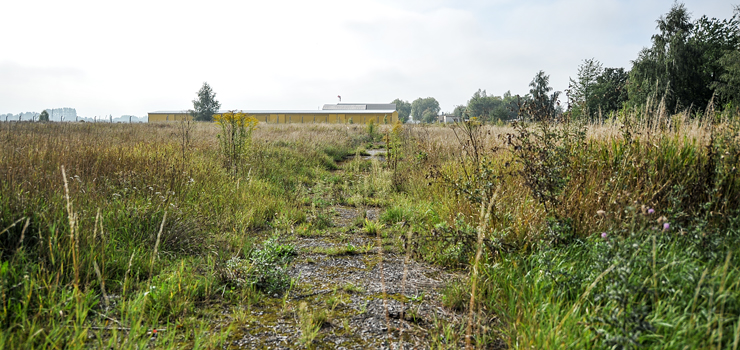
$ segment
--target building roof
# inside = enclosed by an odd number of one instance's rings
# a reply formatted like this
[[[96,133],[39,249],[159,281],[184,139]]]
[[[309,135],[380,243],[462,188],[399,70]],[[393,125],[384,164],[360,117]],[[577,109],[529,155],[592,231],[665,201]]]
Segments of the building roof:
[[[247,114],[356,114],[379,113],[384,113],[391,114],[397,111],[394,109],[376,109],[372,110],[348,109],[343,109],[329,110],[323,109],[325,110],[221,110],[216,113],[221,114],[231,112],[239,112]],[[186,114],[190,112],[186,110],[172,111],[161,111],[149,112],[149,114]]]
[[[322,108],[322,110],[366,110],[366,106],[364,105],[357,104],[347,105],[342,105],[324,104]]]
[[[363,103],[339,103],[335,105],[333,104],[326,104],[321,108],[324,110],[379,110],[396,110],[396,105],[394,104]]]

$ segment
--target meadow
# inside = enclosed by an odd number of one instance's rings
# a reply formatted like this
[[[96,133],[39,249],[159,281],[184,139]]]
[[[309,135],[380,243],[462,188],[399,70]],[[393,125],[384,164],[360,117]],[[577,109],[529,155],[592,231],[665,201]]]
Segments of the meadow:
[[[243,334],[252,308],[277,308],[300,327],[298,347],[319,348],[334,346],[321,341],[343,318],[335,305],[360,292],[361,286],[339,285],[322,302],[326,311],[298,300],[311,292],[287,272],[296,262],[321,256],[401,256],[461,276],[439,289],[438,303],[459,319],[416,324],[424,348],[577,348],[598,349],[663,348],[737,349],[740,342],[739,230],[740,178],[740,119],[737,112],[708,112],[698,115],[634,109],[622,111],[613,118],[589,125],[568,121],[485,125],[474,120],[453,125],[255,125],[233,124],[239,138],[217,123],[123,124],[61,123],[1,123],[0,132],[0,348],[236,348],[235,334]],[[363,214],[340,228],[332,223],[344,207],[379,214],[373,217]],[[301,238],[337,237],[338,246],[300,248]],[[362,158],[368,150],[381,148],[387,152],[382,160]],[[379,237],[363,246],[352,245],[353,236]],[[403,338],[400,327],[387,327],[388,337]],[[347,322],[344,332],[359,332]],[[414,323],[402,314],[400,322]]]

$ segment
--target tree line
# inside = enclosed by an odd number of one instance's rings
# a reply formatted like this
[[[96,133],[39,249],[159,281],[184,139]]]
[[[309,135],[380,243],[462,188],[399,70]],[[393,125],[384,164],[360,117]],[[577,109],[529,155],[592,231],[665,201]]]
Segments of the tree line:
[[[586,59],[578,66],[577,78],[571,78],[567,92],[567,110],[559,102],[562,93],[549,87],[549,76],[542,71],[538,72],[530,83],[529,94],[513,96],[509,90],[501,96],[492,95],[479,88],[465,104],[456,106],[452,113],[457,117],[468,118],[474,117],[484,121],[492,122],[522,118],[530,118],[535,114],[539,116],[555,116],[567,111],[571,117],[579,119],[594,120],[605,117],[622,109],[638,107],[648,104],[659,105],[671,114],[683,110],[702,111],[711,105],[716,109],[740,109],[740,5],[734,8],[732,17],[725,19],[710,18],[705,15],[693,21],[684,3],[675,3],[668,13],[658,19],[656,28],[658,32],[651,37],[651,47],[643,48],[632,62],[632,69],[606,67],[594,58]],[[434,122],[439,114],[439,103],[432,97],[415,99],[412,103],[399,99],[393,100],[399,112],[399,118],[406,123],[411,115],[415,121]]]
[[[632,108],[647,105],[660,106],[670,113],[686,110],[702,111],[711,104],[716,109],[740,108],[740,6],[734,7],[732,18],[722,20],[705,16],[693,20],[683,3],[675,3],[667,14],[657,20],[657,33],[651,37],[652,47],[642,48],[630,69],[606,67],[594,58],[586,59],[578,66],[577,78],[570,78],[570,86],[565,92],[567,99],[567,110],[560,104],[561,91],[553,91],[549,84],[549,75],[540,70],[530,83],[530,92],[522,96],[512,94],[508,91],[499,97],[479,88],[466,103],[455,107],[452,114],[460,118],[474,118],[489,122],[505,121],[517,118],[532,119],[534,115],[541,117],[554,117],[567,111],[570,117],[578,119],[595,120],[603,118],[624,108]],[[411,119],[428,123],[436,122],[441,110],[439,103],[434,97],[419,98],[410,102],[398,98],[392,101],[396,106],[401,121],[407,122]],[[221,106],[210,86],[205,82],[193,102],[194,108],[190,112],[196,120],[209,121]]]

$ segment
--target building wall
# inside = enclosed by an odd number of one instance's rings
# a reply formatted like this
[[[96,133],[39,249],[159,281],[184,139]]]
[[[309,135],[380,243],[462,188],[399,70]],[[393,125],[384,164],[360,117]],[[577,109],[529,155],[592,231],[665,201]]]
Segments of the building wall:
[[[262,123],[277,124],[292,123],[321,123],[344,124],[351,122],[357,124],[367,124],[372,120],[377,124],[383,124],[385,120],[386,123],[391,124],[398,120],[398,112],[396,111],[391,114],[385,113],[358,113],[354,114],[318,113],[297,113],[275,114],[250,114]],[[170,113],[166,114],[160,113],[149,113],[149,122],[169,122],[176,121],[193,120],[192,116],[186,113]]]
[[[170,113],[166,114],[160,113],[148,113],[148,122],[156,122],[179,121],[184,121],[188,120],[192,121],[193,117],[186,113]]]

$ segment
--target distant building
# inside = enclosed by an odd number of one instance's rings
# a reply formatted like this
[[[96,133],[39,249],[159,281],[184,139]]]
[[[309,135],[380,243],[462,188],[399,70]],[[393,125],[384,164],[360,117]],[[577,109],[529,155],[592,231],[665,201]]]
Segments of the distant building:
[[[453,114],[443,114],[438,116],[438,122],[445,123],[453,123],[461,121],[459,120],[461,119]]]
[[[398,114],[395,104],[349,103],[340,103],[335,105],[326,103],[321,110],[233,110],[235,112],[240,112],[255,117],[259,122],[280,124],[287,123],[335,123],[339,124],[352,123],[360,123],[364,124],[373,121],[380,124],[390,124],[398,121]],[[186,111],[158,111],[149,113],[149,122],[162,122],[192,120],[192,116]],[[232,111],[232,110],[220,110],[216,115]]]

